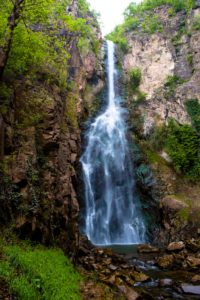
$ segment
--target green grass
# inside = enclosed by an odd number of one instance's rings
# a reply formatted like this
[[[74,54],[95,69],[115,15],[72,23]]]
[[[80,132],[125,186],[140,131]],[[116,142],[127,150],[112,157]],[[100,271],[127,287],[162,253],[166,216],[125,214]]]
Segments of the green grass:
[[[20,300],[38,300],[42,299],[47,300],[77,300],[81,299],[79,288],[81,277],[74,268],[68,259],[60,249],[49,249],[42,247],[37,247],[25,246],[21,247],[17,246],[4,246],[3,250],[6,260],[0,262],[0,277],[2,277],[8,282],[11,292],[15,294]]]

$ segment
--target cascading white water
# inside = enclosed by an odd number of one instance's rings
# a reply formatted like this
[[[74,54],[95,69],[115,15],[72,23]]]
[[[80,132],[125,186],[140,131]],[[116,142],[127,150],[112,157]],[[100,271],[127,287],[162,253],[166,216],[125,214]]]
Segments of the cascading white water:
[[[108,103],[105,112],[98,116],[91,125],[87,135],[87,145],[81,159],[83,170],[85,189],[85,204],[86,208],[85,225],[85,232],[89,239],[93,244],[100,245],[125,244],[137,244],[145,241],[145,226],[142,217],[138,198],[135,195],[133,171],[133,166],[131,162],[128,144],[126,137],[126,128],[124,118],[125,111],[120,105],[122,99],[116,93],[115,85],[117,84],[115,77],[117,71],[115,67],[114,50],[114,43],[107,41],[108,57],[107,69],[108,75]]]

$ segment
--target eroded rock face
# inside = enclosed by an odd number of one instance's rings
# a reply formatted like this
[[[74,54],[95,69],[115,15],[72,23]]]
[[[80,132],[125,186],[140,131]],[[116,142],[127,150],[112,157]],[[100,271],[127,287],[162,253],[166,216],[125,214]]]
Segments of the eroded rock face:
[[[186,111],[184,103],[190,99],[200,99],[200,46],[200,32],[192,30],[192,26],[195,16],[200,15],[200,10],[197,6],[187,18],[183,12],[178,13],[174,16],[169,15],[167,6],[162,6],[159,8],[155,9],[155,13],[158,17],[163,26],[162,32],[151,34],[147,34],[141,33],[139,29],[127,34],[129,49],[128,53],[124,57],[123,68],[127,73],[134,68],[139,68],[142,74],[142,78],[140,86],[140,90],[147,94],[146,101],[140,105],[139,110],[144,119],[143,128],[144,135],[149,134],[154,126],[166,123],[169,118],[173,118],[180,123],[190,123],[190,119]],[[181,79],[181,84],[177,84],[173,92],[169,95],[165,85],[170,75]],[[179,34],[184,25],[186,30],[191,34]]]
[[[70,52],[71,56],[66,68],[69,74],[67,80],[71,85],[71,89],[63,91],[56,82],[49,84],[39,79],[33,81],[22,78],[14,82],[14,97],[11,109],[4,119],[0,118],[0,157],[5,163],[5,183],[6,187],[2,186],[5,196],[9,193],[9,197],[16,197],[10,191],[6,185],[9,179],[9,184],[13,184],[16,189],[17,199],[9,202],[9,217],[0,220],[3,225],[12,218],[13,225],[21,237],[27,237],[47,244],[56,242],[70,254],[74,254],[78,246],[79,238],[78,220],[79,216],[79,203],[77,197],[77,175],[76,170],[79,163],[81,148],[81,135],[80,124],[87,113],[86,109],[88,99],[84,95],[87,86],[90,90],[90,99],[91,103],[103,86],[103,71],[100,54],[94,53],[91,49],[86,53],[81,53],[77,45],[77,39],[72,36],[69,39],[66,51]],[[101,33],[95,26],[96,37],[101,45]],[[72,13],[77,11],[76,1],[74,1],[75,8],[71,7]],[[16,212],[14,215],[12,210]]]
[[[145,11],[146,18],[150,18],[155,15],[163,29],[153,33],[146,33],[141,25],[131,31],[127,29],[125,34],[128,42],[128,50],[124,55],[123,66],[124,70],[127,75],[126,79],[128,88],[127,104],[130,114],[129,122],[134,135],[140,146],[143,153],[143,158],[138,160],[139,169],[141,164],[149,165],[152,171],[153,185],[147,190],[144,180],[143,187],[137,183],[138,188],[149,200],[152,199],[159,209],[161,228],[154,232],[155,242],[167,244],[170,242],[198,236],[199,219],[198,215],[199,207],[199,190],[197,186],[191,183],[175,170],[173,159],[165,152],[168,152],[165,142],[167,135],[164,125],[168,125],[171,119],[175,119],[178,124],[187,124],[191,125],[191,119],[187,111],[186,102],[193,99],[200,100],[200,31],[194,29],[195,18],[200,17],[200,10],[198,2],[188,15],[183,10],[170,15],[170,7],[165,4],[151,11]],[[138,88],[140,91],[146,93],[146,99],[141,99],[138,95],[138,90],[131,86],[131,81],[134,80],[128,73],[135,68],[139,68],[141,72],[141,82]]]
[[[128,72],[133,68],[138,68],[141,70],[142,74],[141,90],[146,93],[149,99],[151,99],[156,89],[164,85],[166,78],[174,73],[175,63],[173,58],[173,54],[170,48],[170,44],[168,40],[160,35],[156,34],[147,37],[139,36],[132,36],[130,39],[129,45],[131,49],[131,53],[129,53],[125,56],[124,63],[124,67]]]

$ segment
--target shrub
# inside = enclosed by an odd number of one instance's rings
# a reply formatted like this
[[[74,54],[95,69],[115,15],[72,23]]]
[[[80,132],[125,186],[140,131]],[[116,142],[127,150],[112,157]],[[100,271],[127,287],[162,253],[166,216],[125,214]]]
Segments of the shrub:
[[[167,128],[164,124],[163,126],[155,127],[152,132],[150,136],[150,138],[149,142],[152,149],[157,151],[161,151],[163,149],[165,142],[165,141],[167,137]]]
[[[136,68],[132,69],[129,73],[130,81],[130,85],[132,89],[133,90],[135,91],[139,86],[141,81],[142,73],[141,75],[141,70],[139,68]]]
[[[197,131],[198,132],[200,132],[200,104],[197,99],[190,99],[192,100],[188,100],[185,105],[186,105],[186,108],[189,115],[191,119],[192,123],[192,124]]]
[[[200,137],[197,133],[191,126],[187,125],[178,125],[175,121],[171,120],[168,127],[167,135],[165,144],[165,148],[172,160],[176,171],[180,173],[181,172],[187,176],[190,180],[195,181],[200,178]]]
[[[123,52],[127,52],[128,48],[128,42],[125,36],[124,37],[125,32],[125,28],[124,25],[118,25],[114,30],[114,31],[107,35],[106,38],[109,40],[111,40],[118,45]]]
[[[144,17],[144,21],[141,23],[141,27],[142,27],[144,32],[152,34],[156,32],[162,32],[163,30],[163,26],[158,17],[159,16],[153,15],[147,15]]]

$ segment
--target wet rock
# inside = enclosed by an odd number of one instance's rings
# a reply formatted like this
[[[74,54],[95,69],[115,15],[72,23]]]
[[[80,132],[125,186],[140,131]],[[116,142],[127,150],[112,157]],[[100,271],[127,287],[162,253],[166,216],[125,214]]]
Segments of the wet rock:
[[[117,270],[117,267],[111,264],[110,266],[109,264],[109,269],[113,271]]]
[[[191,285],[187,284],[182,284],[181,287],[182,291],[187,294],[189,294],[200,295],[200,285],[198,286]]]
[[[174,211],[178,211],[184,208],[187,208],[188,206],[187,204],[177,199],[172,197],[173,196],[169,196],[165,197],[165,198],[161,200],[161,204],[160,204],[162,208],[164,208]]]
[[[167,279],[162,279],[159,281],[159,285],[162,287],[171,286],[173,283],[172,279],[165,278]]]
[[[158,266],[162,268],[167,268],[171,267],[174,261],[174,259],[173,255],[165,255],[161,257],[159,257],[159,259],[157,261]]]
[[[135,273],[131,274],[131,276],[135,281],[140,282],[144,282],[150,279],[151,278],[147,275],[143,273],[133,272]]]
[[[191,282],[196,283],[200,283],[200,275],[196,275],[192,277]]]
[[[129,287],[123,286],[119,286],[119,290],[124,294],[127,300],[135,300],[139,299],[140,295],[133,289]]]
[[[196,258],[196,257],[189,256],[188,258],[187,256],[187,262],[190,267],[199,267],[200,265],[200,258]]]
[[[140,245],[138,248],[138,252],[141,253],[157,253],[161,250],[157,248],[148,244],[142,244],[144,245]]]
[[[196,252],[200,250],[200,244],[197,240],[193,239],[192,239],[186,242],[186,248],[194,252]]]
[[[167,250],[171,252],[172,251],[180,251],[184,249],[185,248],[185,244],[181,241],[177,242],[173,242],[168,245]]]

